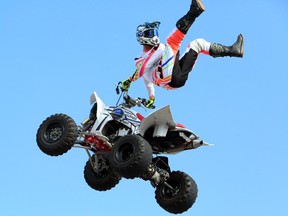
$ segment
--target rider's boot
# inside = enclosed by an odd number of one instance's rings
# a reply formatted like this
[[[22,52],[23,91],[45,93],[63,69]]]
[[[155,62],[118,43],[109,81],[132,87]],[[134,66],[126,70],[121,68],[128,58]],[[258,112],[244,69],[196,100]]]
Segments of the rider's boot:
[[[205,7],[202,2],[202,0],[192,0],[192,2],[190,6],[190,10],[188,11],[186,15],[185,15],[177,21],[176,26],[182,33],[187,34],[188,31],[190,27],[198,16],[203,12],[205,11]]]
[[[209,51],[209,54],[214,57],[222,57],[226,56],[235,57],[243,57],[244,53],[244,39],[242,34],[239,34],[237,40],[232,46],[225,46],[220,44],[212,43],[211,43]]]

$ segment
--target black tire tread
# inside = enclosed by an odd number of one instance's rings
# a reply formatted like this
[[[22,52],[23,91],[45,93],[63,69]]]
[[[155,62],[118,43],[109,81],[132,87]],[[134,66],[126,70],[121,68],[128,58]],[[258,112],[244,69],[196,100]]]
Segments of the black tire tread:
[[[177,181],[181,180],[182,188],[182,190],[174,197],[170,199],[164,195],[161,191],[163,190],[164,185],[158,185],[156,190],[155,193],[155,197],[158,204],[165,210],[171,213],[175,214],[179,214],[184,212],[191,208],[197,198],[198,190],[196,182],[187,174],[183,172],[179,171],[173,171],[170,176],[170,179],[177,180]],[[169,183],[169,178],[168,180],[168,185]]]
[[[114,170],[118,172],[119,174],[125,178],[132,179],[141,176],[152,162],[153,151],[150,145],[145,139],[138,135],[126,135],[128,136],[121,137],[115,144],[110,155],[110,163]],[[115,159],[115,155],[117,151],[119,146],[124,145],[122,144],[126,142],[130,142],[133,143],[136,149],[136,151],[129,161],[126,163],[121,164]]]
[[[104,176],[101,176],[94,171],[92,166],[90,162],[90,160],[88,160],[84,168],[84,178],[86,182],[91,188],[96,190],[99,191],[106,191],[111,189],[117,185],[121,179],[121,177],[114,171],[110,168],[109,167],[108,174]]]
[[[76,140],[78,135],[77,126],[73,119],[67,115],[65,114],[54,114],[44,120],[37,130],[36,141],[38,146],[41,150],[43,152],[48,155],[53,156],[58,156],[63,154],[70,150],[74,144]],[[49,126],[49,124],[53,122],[54,121],[58,121],[65,124],[66,129],[65,133],[65,137],[61,138],[62,139],[58,141],[53,144],[47,142],[44,138],[45,129]]]

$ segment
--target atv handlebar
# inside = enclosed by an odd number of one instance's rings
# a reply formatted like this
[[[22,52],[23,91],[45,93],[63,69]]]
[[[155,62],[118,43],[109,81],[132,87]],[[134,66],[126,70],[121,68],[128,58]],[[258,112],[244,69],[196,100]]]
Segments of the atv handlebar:
[[[127,90],[123,90],[121,87],[122,82],[119,82],[116,86],[116,93],[119,94],[121,89],[121,93],[120,98],[123,94],[123,98],[125,102],[124,105],[130,108],[136,106],[140,107],[143,106],[146,108],[147,102],[148,101],[144,98],[137,97],[136,99],[132,99],[128,94],[128,92]],[[153,109],[156,107],[154,106],[151,108]]]
[[[136,99],[133,99],[129,96],[127,91],[126,90],[123,97],[124,99],[126,104],[127,104],[132,107],[136,106],[140,107],[143,106],[141,105],[146,106],[147,101],[146,100],[145,98],[141,98],[137,97]]]

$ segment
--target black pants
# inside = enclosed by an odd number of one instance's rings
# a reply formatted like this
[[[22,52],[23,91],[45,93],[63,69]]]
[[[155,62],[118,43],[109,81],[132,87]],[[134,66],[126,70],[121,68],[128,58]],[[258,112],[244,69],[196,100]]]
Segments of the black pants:
[[[198,53],[191,49],[179,60],[179,55],[180,55],[179,51],[178,51],[174,65],[172,75],[172,79],[170,83],[168,84],[170,87],[177,88],[184,86],[188,77],[189,73],[192,69],[198,56]]]

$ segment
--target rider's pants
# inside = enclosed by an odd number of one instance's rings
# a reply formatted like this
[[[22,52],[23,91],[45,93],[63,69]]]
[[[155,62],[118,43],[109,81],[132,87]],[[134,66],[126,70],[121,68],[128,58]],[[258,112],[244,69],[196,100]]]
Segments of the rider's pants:
[[[184,86],[188,78],[189,73],[193,68],[198,57],[199,52],[200,53],[209,54],[210,42],[208,42],[204,39],[196,39],[189,43],[189,44],[183,56],[179,59],[180,54],[179,49],[181,43],[185,36],[182,32],[183,36],[181,37],[175,37],[181,33],[177,28],[176,32],[179,34],[172,34],[169,39],[169,37],[168,36],[167,42],[169,45],[173,50],[175,59],[172,71],[172,75],[171,82],[167,84],[173,88],[178,88]]]

